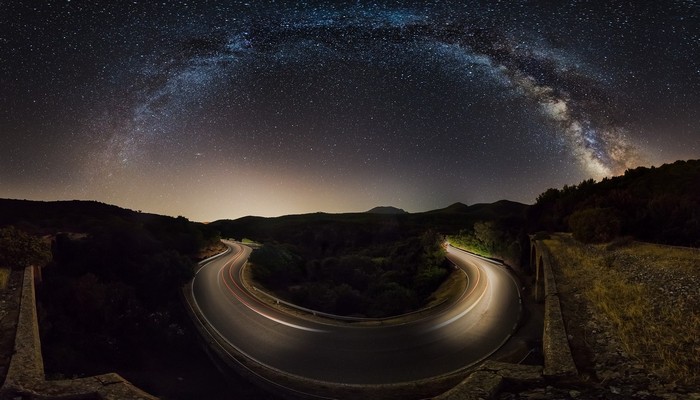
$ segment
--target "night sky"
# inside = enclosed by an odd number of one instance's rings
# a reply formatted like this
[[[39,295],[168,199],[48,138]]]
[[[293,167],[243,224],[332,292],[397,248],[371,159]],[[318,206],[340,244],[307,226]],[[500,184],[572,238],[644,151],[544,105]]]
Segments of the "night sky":
[[[658,165],[679,159],[700,158],[700,6],[695,1],[607,2],[353,2],[117,1],[10,1],[0,1],[0,197],[41,200],[90,199],[134,209],[206,221],[250,215],[272,216],[291,213],[364,211],[378,205],[392,205],[413,212],[441,208],[458,201],[469,204],[507,199],[530,203],[547,188],[615,175],[640,165]]]

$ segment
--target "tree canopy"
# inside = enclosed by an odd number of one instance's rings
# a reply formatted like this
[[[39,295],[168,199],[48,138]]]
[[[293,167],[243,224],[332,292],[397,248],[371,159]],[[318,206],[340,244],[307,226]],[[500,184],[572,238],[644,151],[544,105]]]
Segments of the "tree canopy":
[[[336,248],[331,255],[303,258],[301,254],[313,254],[313,250],[306,250],[287,244],[268,243],[253,252],[250,258],[255,278],[267,288],[279,296],[304,307],[336,314],[375,317],[384,317],[412,311],[424,303],[449,274],[449,265],[446,261],[442,236],[430,230],[420,235],[403,240],[384,243],[359,250],[352,248]],[[312,241],[309,246],[316,247]]]
[[[13,226],[0,227],[0,267],[21,269],[30,266],[42,266],[49,262],[51,255],[48,243],[37,237],[31,235]]]
[[[549,189],[540,195],[535,203],[528,211],[529,230],[564,231],[570,229],[583,240],[590,241],[609,240],[611,235],[627,235],[646,241],[687,246],[700,246],[700,159],[665,164],[657,168],[640,167],[626,171],[624,175],[605,179],[598,183],[591,179],[572,186],[565,186],[561,189]],[[603,225],[598,227],[586,219],[594,220]]]

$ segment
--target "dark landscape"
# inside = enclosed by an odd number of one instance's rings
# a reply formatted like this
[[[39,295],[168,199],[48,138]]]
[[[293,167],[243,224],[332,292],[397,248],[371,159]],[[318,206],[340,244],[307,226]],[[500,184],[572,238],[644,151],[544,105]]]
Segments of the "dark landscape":
[[[700,82],[698,78],[700,7],[696,1],[631,2],[615,1],[309,1],[181,0],[112,2],[100,0],[14,1],[0,2],[0,400],[372,399],[393,400],[520,400],[591,399],[700,400]]]
[[[225,398],[230,386],[252,398],[264,393],[241,378],[225,380],[204,352],[181,301],[181,286],[193,277],[197,261],[220,250],[220,237],[233,237],[263,244],[251,257],[253,278],[267,289],[303,307],[344,315],[383,317],[404,313],[421,307],[451,271],[445,260],[442,242],[446,236],[454,244],[493,257],[508,259],[526,286],[531,283],[534,266],[528,264],[528,235],[570,231],[577,243],[605,243],[622,248],[638,241],[693,247],[700,247],[700,161],[692,159],[654,168],[639,168],[603,182],[585,181],[577,185],[545,191],[532,206],[509,202],[468,206],[460,204],[424,213],[395,213],[313,214],[268,218],[247,217],[204,224],[177,218],[142,213],[94,202],[39,202],[1,199],[2,263],[16,270],[26,265],[42,265],[37,291],[42,350],[47,376],[51,379],[95,375],[115,370],[140,387],[165,398],[191,398],[205,388],[210,398]],[[699,359],[690,359],[684,382],[694,385]],[[6,338],[3,351],[8,355],[13,341]],[[688,275],[698,280],[697,267],[689,267]],[[688,293],[691,307],[698,297]],[[579,215],[590,215],[581,222]]]

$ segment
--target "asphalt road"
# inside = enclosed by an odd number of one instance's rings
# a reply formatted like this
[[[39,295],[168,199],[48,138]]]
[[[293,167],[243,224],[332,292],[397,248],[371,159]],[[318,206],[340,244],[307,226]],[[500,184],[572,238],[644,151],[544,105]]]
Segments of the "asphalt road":
[[[227,242],[231,252],[209,262],[200,268],[193,281],[192,290],[196,305],[212,328],[227,341],[245,355],[269,367],[306,378],[336,383],[359,384],[381,384],[407,382],[437,376],[456,371],[481,360],[499,348],[511,333],[520,316],[520,302],[517,284],[509,273],[501,266],[452,247],[448,248],[448,258],[467,273],[469,283],[461,298],[453,305],[421,319],[406,324],[363,327],[322,323],[287,314],[260,302],[243,288],[240,279],[240,271],[251,252],[251,248],[232,242]]]

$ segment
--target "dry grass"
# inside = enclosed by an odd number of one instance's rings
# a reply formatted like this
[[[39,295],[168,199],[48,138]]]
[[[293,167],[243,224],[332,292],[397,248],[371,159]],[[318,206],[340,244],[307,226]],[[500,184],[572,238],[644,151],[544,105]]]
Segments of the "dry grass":
[[[647,243],[634,242],[620,249],[620,253],[637,257],[653,259],[656,268],[677,272],[682,272],[700,275],[700,249],[683,248]]]
[[[436,306],[445,302],[453,301],[459,297],[465,291],[467,284],[466,274],[460,270],[454,269],[444,282],[431,294],[425,307],[428,308]]]
[[[565,236],[559,236],[543,242],[551,249],[556,263],[565,280],[578,286],[587,300],[592,304],[596,312],[602,313],[612,324],[612,333],[620,342],[624,351],[659,376],[668,380],[692,385],[700,383],[700,314],[695,306],[697,299],[666,295],[651,284],[664,285],[663,279],[640,282],[637,275],[641,274],[645,276],[664,270],[685,275],[700,275],[698,268],[700,254],[697,250],[685,249],[635,242],[611,249],[601,246],[584,246]]]
[[[10,269],[8,268],[0,268],[0,290],[2,290],[6,289],[8,284],[10,273]]]

